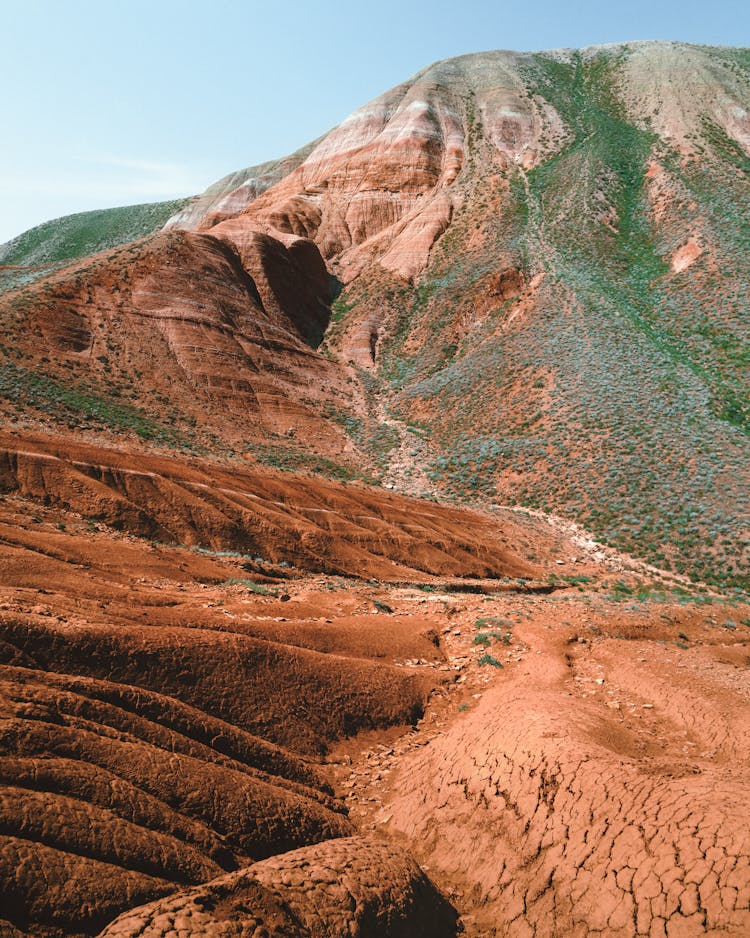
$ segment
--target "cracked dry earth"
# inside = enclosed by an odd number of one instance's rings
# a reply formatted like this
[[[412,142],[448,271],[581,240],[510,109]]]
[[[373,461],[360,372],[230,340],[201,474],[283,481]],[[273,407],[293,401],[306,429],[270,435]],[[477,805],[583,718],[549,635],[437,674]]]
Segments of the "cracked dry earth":
[[[449,667],[460,677],[432,703],[416,732],[359,750],[349,745],[339,753],[335,771],[355,821],[406,846],[461,911],[466,936],[681,936],[750,934],[750,797],[747,786],[750,727],[747,627],[740,636],[728,609],[612,603],[595,596],[579,599],[569,596],[457,601],[444,597],[452,613],[442,636]],[[476,643],[475,621],[490,610],[510,645],[494,639],[491,654],[503,667],[479,663],[487,649]]]
[[[265,558],[237,551],[225,504],[204,505],[171,464],[158,462],[139,486],[120,484],[124,455],[100,450],[94,463],[57,457],[12,459],[0,508],[0,936],[148,938],[449,938],[453,936],[636,936],[747,935],[750,931],[750,867],[748,771],[750,610],[736,600],[664,589],[637,594],[645,572],[536,518],[482,516],[430,503],[415,504],[380,491],[329,485],[313,490],[328,509],[311,509],[304,478],[262,477],[266,500],[252,502]],[[212,549],[147,541],[142,533],[157,510],[160,526],[197,539],[209,521],[217,539]],[[299,562],[357,570],[360,578],[290,566],[285,559],[295,538],[306,540]],[[481,580],[459,575],[477,556],[482,548]],[[535,576],[518,578],[526,556]],[[425,546],[419,556],[410,547],[417,535]],[[286,502],[270,499],[284,485]],[[91,518],[92,505],[111,522]]]

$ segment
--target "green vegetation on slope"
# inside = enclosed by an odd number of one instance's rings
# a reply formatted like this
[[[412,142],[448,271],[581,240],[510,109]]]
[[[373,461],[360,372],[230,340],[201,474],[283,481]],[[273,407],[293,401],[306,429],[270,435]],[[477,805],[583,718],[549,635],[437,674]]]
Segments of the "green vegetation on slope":
[[[157,203],[151,203],[78,213],[46,222],[23,233],[0,247],[0,264],[15,267],[49,268],[62,262],[75,260],[146,236],[160,229],[170,217],[187,203],[187,198]],[[10,272],[2,279],[11,280]]]
[[[560,257],[579,296],[594,305],[604,296],[674,362],[688,367],[710,391],[714,413],[746,431],[750,431],[750,403],[746,385],[748,359],[736,335],[717,327],[715,306],[701,309],[700,297],[691,297],[683,290],[678,304],[674,303],[675,284],[664,279],[669,267],[656,241],[644,191],[646,164],[654,151],[689,186],[709,217],[714,214],[707,202],[725,194],[720,215],[725,224],[717,240],[727,242],[733,206],[742,204],[742,194],[732,184],[723,161],[729,161],[747,176],[750,161],[715,123],[706,121],[707,139],[713,146],[720,161],[706,161],[683,172],[680,158],[658,145],[658,138],[628,123],[615,93],[616,62],[603,54],[584,64],[579,54],[574,65],[565,65],[538,55],[533,87],[555,106],[573,132],[574,142],[562,154],[547,161],[530,174],[531,193],[538,204],[559,206],[547,223]],[[613,209],[614,234],[584,203],[595,204],[599,194],[601,207]],[[750,224],[745,213],[739,221],[736,250],[748,249]],[[705,344],[694,341],[701,333],[729,354],[707,360]],[[708,174],[702,199],[698,184],[688,181],[696,174]],[[570,178],[577,179],[576,202],[570,202]],[[737,355],[743,374],[733,374],[732,362]],[[680,230],[690,231],[689,218],[681,218]]]
[[[422,419],[429,413],[437,452],[429,475],[454,496],[515,502],[574,517],[607,542],[663,566],[717,585],[750,586],[746,529],[748,444],[748,311],[746,291],[748,254],[747,173],[736,146],[713,126],[703,138],[706,157],[688,163],[646,128],[632,123],[618,97],[619,54],[604,52],[585,58],[534,57],[525,76],[532,93],[549,101],[563,119],[569,135],[561,150],[527,173],[511,165],[501,185],[484,175],[480,160],[467,181],[468,196],[416,291],[405,287],[394,303],[393,326],[380,352],[382,371],[397,392],[401,410]],[[504,328],[516,305],[511,298],[482,313],[488,272],[507,268],[544,276],[532,320]],[[706,226],[699,232],[722,269],[714,271],[700,257],[688,270],[673,272],[669,261],[694,229],[697,217]],[[653,158],[664,167],[671,197],[659,222],[651,212],[645,176]]]
[[[142,439],[172,446],[186,446],[186,439],[172,427],[161,424],[151,418],[141,409],[106,396],[98,388],[64,384],[43,372],[29,370],[9,359],[0,363],[0,398],[17,407],[20,416],[27,417],[30,409],[42,411],[52,419],[66,421],[69,428],[82,428],[88,426],[105,428],[117,432],[132,432]]]

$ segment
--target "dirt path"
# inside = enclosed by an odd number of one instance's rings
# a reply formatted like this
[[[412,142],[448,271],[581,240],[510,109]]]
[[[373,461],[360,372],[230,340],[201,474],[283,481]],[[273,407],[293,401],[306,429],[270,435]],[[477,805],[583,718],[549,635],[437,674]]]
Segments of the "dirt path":
[[[398,438],[397,444],[389,453],[387,470],[383,480],[384,487],[395,489],[404,494],[420,497],[439,497],[439,492],[427,474],[424,467],[431,464],[433,460],[432,447],[417,428],[411,427],[404,421],[394,416],[389,409],[387,400],[382,394],[376,398],[376,413],[378,421],[394,430]]]
[[[433,698],[416,732],[337,754],[335,773],[354,822],[406,846],[459,908],[468,936],[639,935],[680,936],[714,934],[745,935],[750,931],[750,803],[748,793],[750,721],[747,626],[739,638],[726,610],[660,605],[618,609],[595,597],[508,597],[486,601],[437,595],[430,599],[444,620],[440,642],[448,660],[423,663],[450,680]],[[475,643],[478,635],[491,635],[487,645]]]

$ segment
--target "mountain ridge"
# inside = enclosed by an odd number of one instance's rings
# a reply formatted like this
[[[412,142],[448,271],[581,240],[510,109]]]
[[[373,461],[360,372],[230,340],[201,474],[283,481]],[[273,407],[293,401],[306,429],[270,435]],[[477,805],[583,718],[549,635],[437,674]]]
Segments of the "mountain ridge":
[[[243,438],[256,453],[290,453],[291,466],[322,459],[341,463],[341,472],[388,478],[414,492],[410,477],[430,476],[426,490],[453,497],[524,504],[571,517],[614,545],[709,582],[745,583],[748,389],[746,301],[736,287],[747,275],[747,222],[739,209],[746,198],[750,146],[750,55],[747,50],[661,41],[644,41],[538,53],[491,51],[437,61],[354,112],[335,128],[289,157],[228,175],[166,222],[168,230],[193,229],[230,246],[251,270],[261,237],[328,270],[330,321],[319,350],[330,360],[314,369],[348,390],[334,401],[316,377],[305,418],[289,415],[275,430],[273,414],[232,430],[232,450]],[[226,429],[210,440],[210,402],[195,444],[216,450]],[[67,364],[97,387],[100,381],[78,352]],[[714,494],[726,484],[738,511],[730,515]],[[304,316],[291,293],[284,302],[293,317]],[[178,419],[190,437],[193,413]],[[143,411],[161,407],[136,401]]]
[[[544,53],[489,52],[438,62],[360,108],[339,126],[289,157],[227,175],[171,217],[136,211],[137,239],[115,211],[83,238],[80,218],[27,238],[29,264],[0,269],[0,912],[0,933],[15,938],[214,938],[496,938],[745,936],[750,928],[749,519],[750,51],[646,43]]]

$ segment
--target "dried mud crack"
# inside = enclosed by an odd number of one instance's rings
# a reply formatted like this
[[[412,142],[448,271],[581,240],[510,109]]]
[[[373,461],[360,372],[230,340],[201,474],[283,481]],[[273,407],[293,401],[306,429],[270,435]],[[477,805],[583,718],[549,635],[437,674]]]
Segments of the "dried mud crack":
[[[750,60],[748,50],[659,41],[532,53],[489,51],[434,63],[356,111],[340,125],[287,158],[234,172],[191,200],[78,214],[46,223],[0,249],[0,938],[210,938],[681,938],[750,935],[750,590],[747,233]]]
[[[745,935],[750,927],[750,874],[748,780],[750,611],[738,598],[684,589],[677,580],[647,581],[645,569],[587,543],[578,530],[512,511],[471,512],[367,488],[97,448],[41,437],[3,437],[0,566],[0,933],[11,936],[247,936],[439,938],[454,936],[634,936]],[[179,533],[191,546],[146,539],[153,528]],[[288,561],[296,539],[305,545],[294,567]],[[237,539],[241,530],[252,533],[252,548]]]
[[[491,664],[480,636],[487,634],[487,606],[445,595],[430,597],[450,608],[450,623],[441,630],[447,662],[404,662],[404,666],[425,667],[450,675],[450,682],[432,695],[424,718],[411,732],[362,748],[346,744],[334,758],[335,789],[348,801],[352,821],[409,849],[460,912],[466,935],[613,935],[622,936],[745,935],[750,927],[750,859],[748,855],[747,737],[748,725],[748,641],[715,644],[717,630],[733,631],[686,609],[623,610],[614,635],[610,609],[586,601],[496,597],[491,602],[495,630],[506,639],[492,642]],[[692,649],[664,638],[675,632],[702,641]]]

